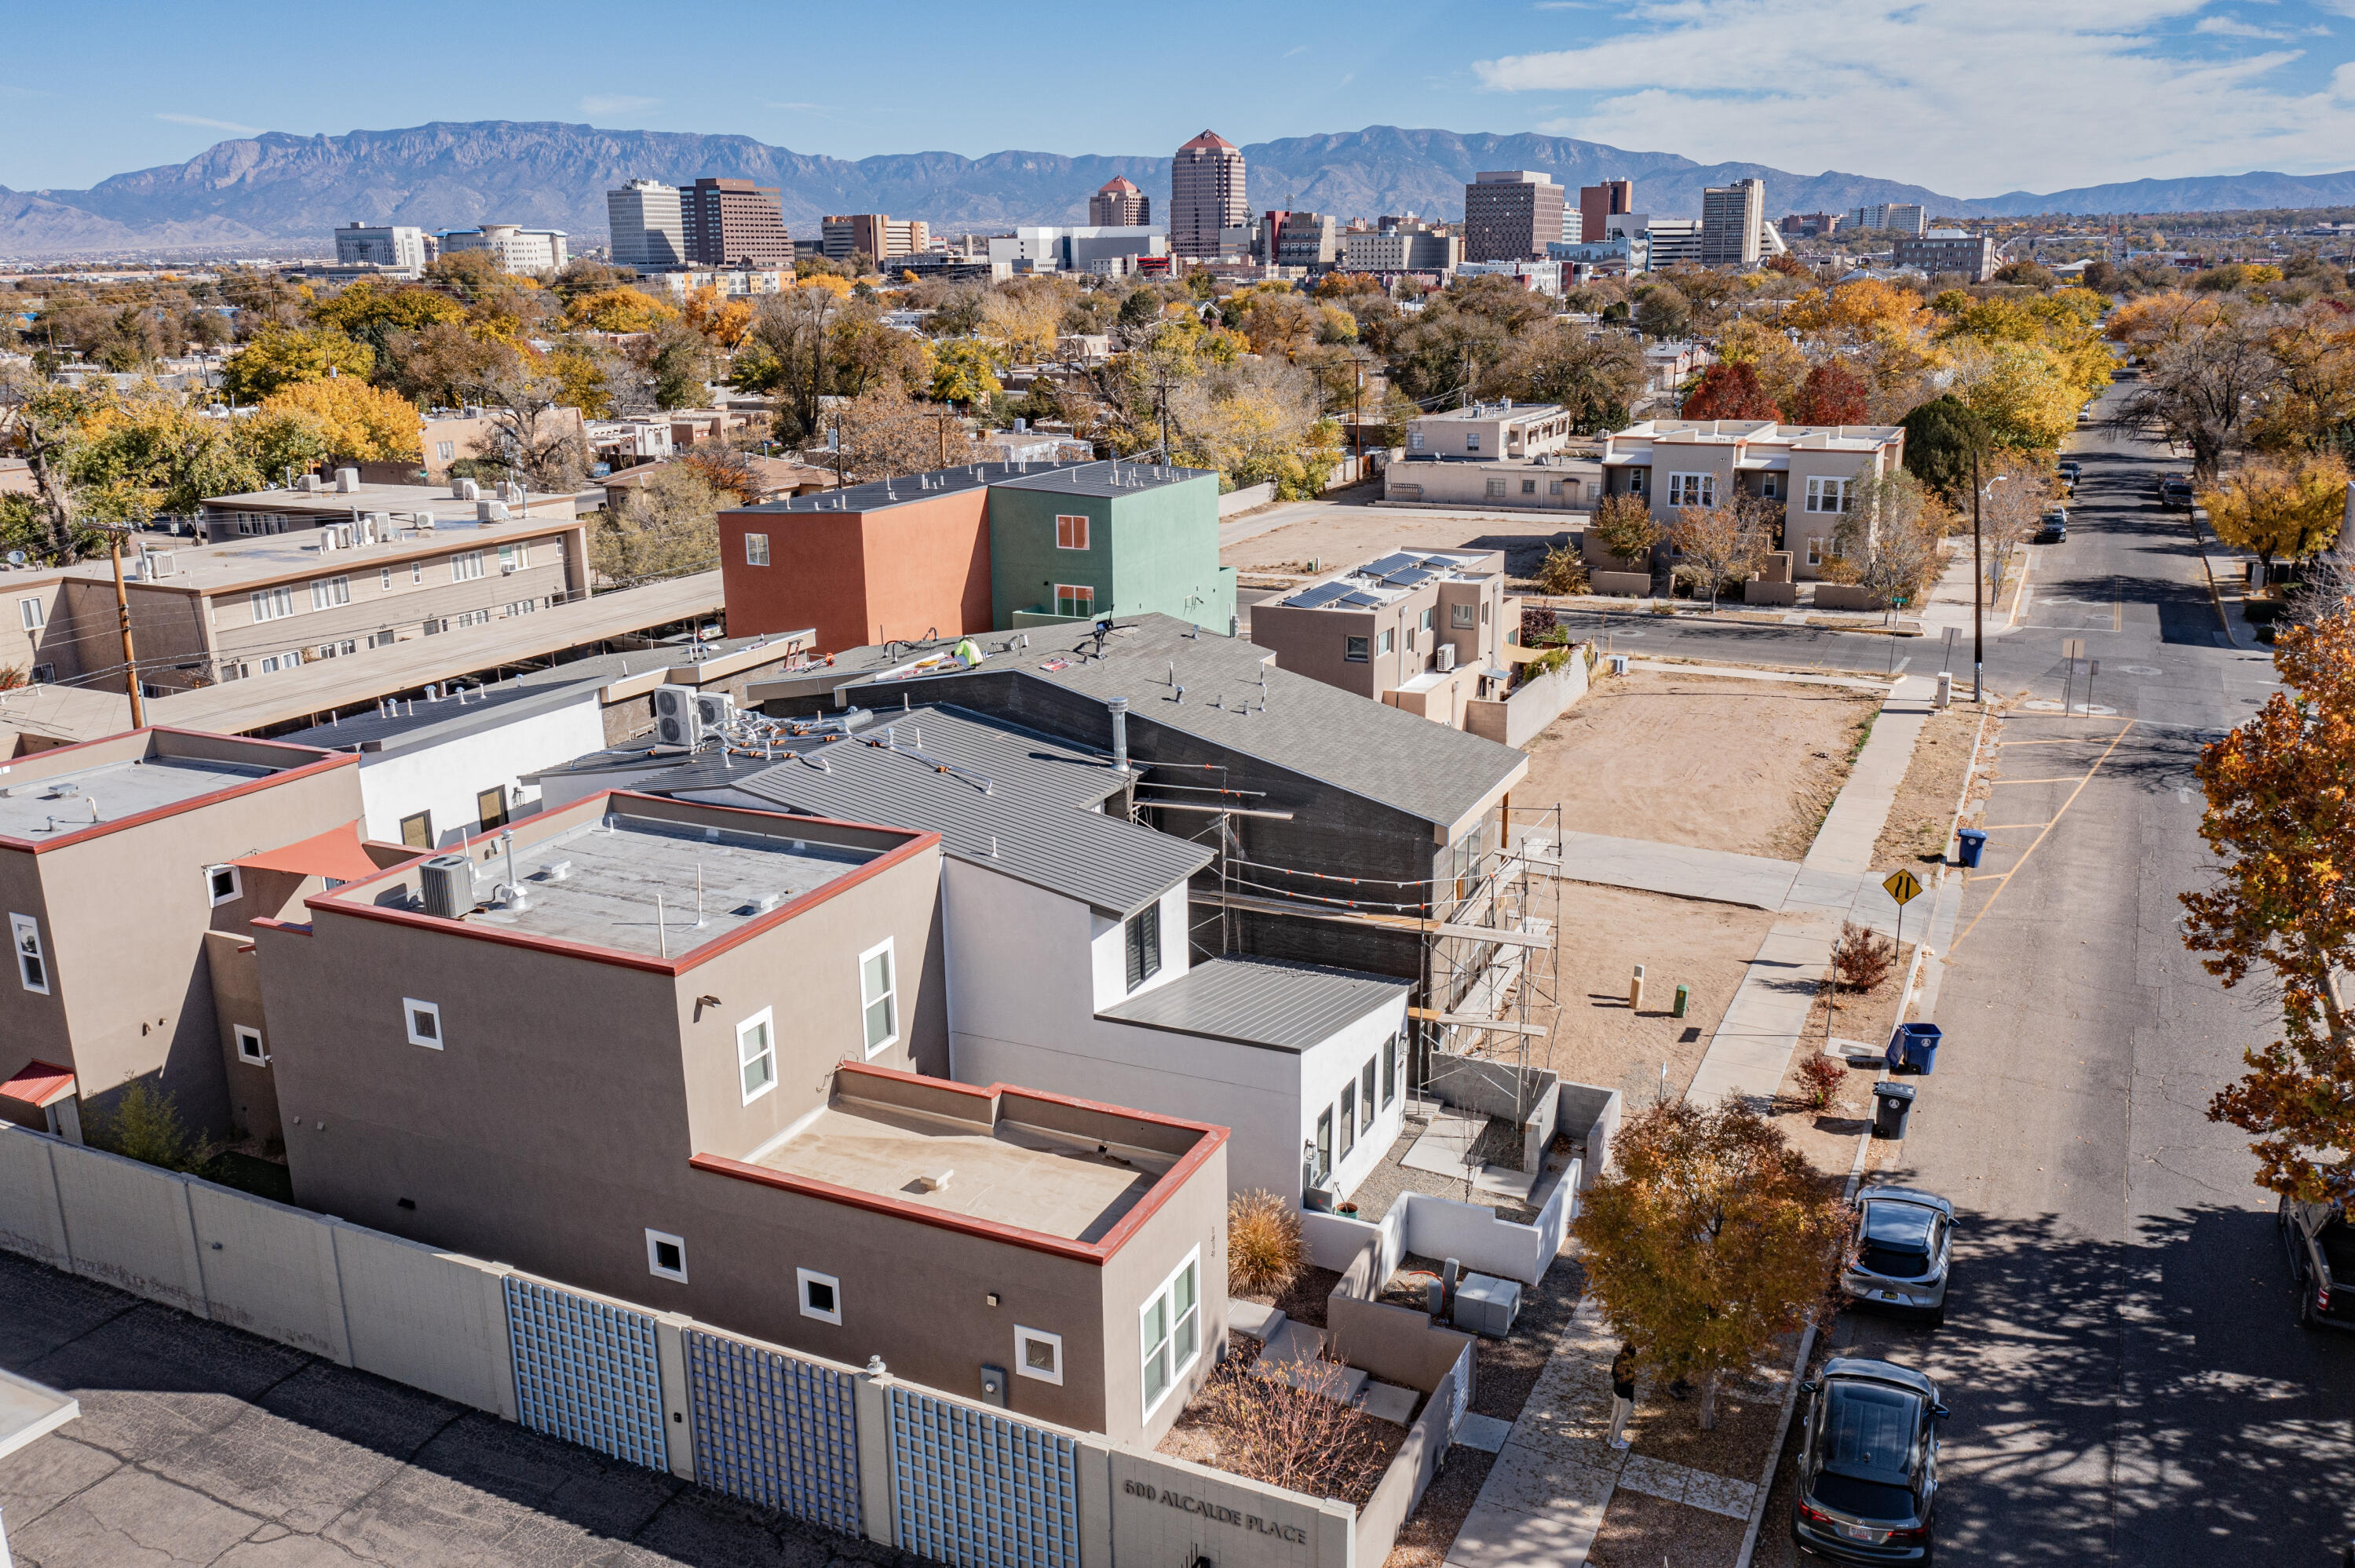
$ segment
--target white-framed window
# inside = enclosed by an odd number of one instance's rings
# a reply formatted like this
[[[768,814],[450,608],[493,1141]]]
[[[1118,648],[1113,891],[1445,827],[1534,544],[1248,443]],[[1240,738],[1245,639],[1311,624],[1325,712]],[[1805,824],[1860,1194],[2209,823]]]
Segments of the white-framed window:
[[[1777,499],[1780,493],[1780,475],[1772,471],[1764,471],[1760,476],[1760,494],[1763,499]]]
[[[267,673],[294,667],[299,663],[299,659],[293,655],[273,655],[265,656],[260,660],[258,667],[261,673]]]
[[[258,623],[288,616],[294,612],[291,588],[280,587],[250,593],[250,598],[252,620]]]
[[[681,1237],[648,1228],[645,1232],[649,1269],[651,1275],[680,1283],[687,1283],[684,1241]]]
[[[1018,1325],[1015,1330],[1016,1351],[1014,1364],[1017,1374],[1057,1385],[1063,1383],[1061,1339],[1060,1335]]]
[[[1054,588],[1058,616],[1068,618],[1083,618],[1093,615],[1093,589],[1092,586],[1058,584]]]
[[[1431,632],[1434,626],[1435,609],[1427,606],[1420,614],[1419,630],[1423,632]]]
[[[1356,1079],[1351,1078],[1342,1086],[1337,1105],[1337,1124],[1339,1134],[1338,1154],[1345,1160],[1354,1149],[1358,1130]]]
[[[766,1008],[737,1025],[736,1033],[740,1070],[740,1085],[744,1104],[749,1104],[776,1086],[773,1010]]]
[[[1363,636],[1346,636],[1345,641],[1345,660],[1348,662],[1365,662],[1369,659],[1369,640]]]
[[[438,1003],[404,997],[402,1008],[409,1043],[427,1048],[440,1050],[445,1048]]]
[[[354,653],[357,651],[357,641],[352,639],[346,639],[337,641],[320,644],[314,650],[316,656],[322,659],[335,658]]]
[[[23,630],[29,632],[42,630],[46,623],[46,608],[38,598],[27,598],[19,600],[20,621]]]
[[[482,551],[472,551],[453,555],[451,558],[452,581],[464,581],[481,578],[485,573]]]
[[[1485,480],[1484,488],[1484,498],[1503,498],[1507,492],[1507,481],[1501,477],[1489,477]]]
[[[766,567],[770,565],[769,538],[768,534],[748,532],[743,536],[745,564],[753,567]]]
[[[1376,1118],[1377,1060],[1369,1057],[1360,1071],[1359,1097],[1361,1130],[1370,1129]]]
[[[894,939],[889,939],[859,955],[865,1054],[870,1059],[898,1042]]]
[[[1398,1072],[1401,1052],[1401,1040],[1395,1034],[1384,1044],[1381,1053],[1381,1106],[1386,1108],[1396,1099],[1398,1087]]]
[[[1533,479],[1522,479],[1520,488],[1520,493],[1527,495],[1533,495],[1537,493],[1537,481]]]
[[[1832,478],[1816,476],[1807,478],[1805,508],[1807,513],[1838,513],[1844,510],[1851,481],[1846,478]]]
[[[1475,603],[1471,601],[1458,601],[1450,605],[1450,625],[1455,629],[1468,629],[1476,627],[1478,622]]]
[[[209,906],[216,907],[241,896],[241,885],[239,869],[231,864],[218,864],[207,868],[205,874]]]
[[[1409,431],[1408,440],[1408,450],[1419,451],[1425,449],[1425,434],[1420,430]]]
[[[1641,468],[1629,470],[1628,493],[1640,495],[1645,493],[1646,489],[1646,471]]]
[[[1140,1309],[1144,1416],[1147,1420],[1200,1354],[1199,1247],[1157,1288]]]
[[[13,947],[23,990],[44,995],[50,993],[46,959],[37,917],[12,913],[9,917]]]
[[[1825,539],[1821,536],[1808,536],[1806,543],[1806,562],[1810,567],[1819,567],[1823,564]]]
[[[503,574],[528,567],[527,544],[518,543],[512,545],[503,545],[498,547],[498,558],[500,569]]]
[[[269,1058],[265,1052],[261,1034],[258,1029],[244,1025],[232,1025],[239,1060],[249,1065],[263,1065],[268,1064]]]
[[[1393,651],[1394,641],[1393,630],[1386,628],[1380,630],[1378,637],[1377,652],[1386,656]]]
[[[441,461],[449,461],[454,456],[454,441],[443,440],[436,443],[436,458]]]
[[[1084,551],[1090,549],[1090,519],[1087,515],[1058,514],[1055,519],[1057,548],[1065,550]]]
[[[333,578],[317,580],[311,584],[311,599],[314,610],[320,610],[345,605],[350,602],[349,577],[340,576]]]
[[[1465,440],[1465,451],[1470,452],[1478,452],[1481,449],[1481,438],[1478,431],[1466,431]]]
[[[1715,505],[1716,476],[1712,473],[1672,473],[1668,476],[1668,504],[1674,506],[1691,506],[1709,507]]]
[[[380,591],[389,591],[392,587],[392,568],[388,566],[380,568]]]
[[[802,1315],[837,1326],[843,1323],[839,1283],[837,1277],[798,1266],[795,1271],[799,1308]]]

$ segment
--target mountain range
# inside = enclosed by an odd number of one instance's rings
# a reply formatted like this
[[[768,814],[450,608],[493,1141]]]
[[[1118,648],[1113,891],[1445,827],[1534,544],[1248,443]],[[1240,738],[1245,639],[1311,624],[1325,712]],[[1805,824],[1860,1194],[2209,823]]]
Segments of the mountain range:
[[[604,192],[635,176],[687,184],[699,175],[738,176],[779,188],[789,229],[810,237],[824,213],[886,211],[954,231],[1083,221],[1087,195],[1115,175],[1128,176],[1163,206],[1168,187],[1169,158],[1007,151],[974,158],[933,151],[845,161],[734,136],[602,129],[558,122],[473,122],[304,137],[277,132],[222,142],[190,161],[113,176],[87,190],[0,191],[0,255],[23,257],[141,252],[325,249],[331,228],[347,222],[414,224],[433,230],[496,220],[566,229],[583,247],[605,234]],[[1316,210],[1348,217],[1413,211],[1433,217],[1461,215],[1464,185],[1480,169],[1540,169],[1571,187],[1614,177],[1636,181],[1636,209],[1669,217],[1698,217],[1702,187],[1753,175],[1765,180],[1768,217],[1888,201],[1920,202],[1935,216],[1989,217],[2053,212],[2097,214],[2355,205],[2355,172],[2301,176],[2267,173],[2097,185],[2044,195],[2018,191],[1985,199],[1955,198],[1904,183],[1834,171],[1805,175],[1751,163],[1700,164],[1679,155],[1528,133],[1505,135],[1375,126],[1359,131],[1280,140],[1244,146],[1252,207]]]

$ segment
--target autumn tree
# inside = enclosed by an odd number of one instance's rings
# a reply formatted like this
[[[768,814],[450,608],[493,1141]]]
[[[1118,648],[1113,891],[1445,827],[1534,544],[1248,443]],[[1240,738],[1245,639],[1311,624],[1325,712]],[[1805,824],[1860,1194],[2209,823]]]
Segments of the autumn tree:
[[[334,455],[363,461],[421,461],[421,417],[409,400],[357,379],[339,377],[332,380],[298,382],[281,388],[262,400],[264,413],[299,408],[315,416]]]
[[[2328,547],[2338,537],[2347,515],[2349,469],[2335,452],[2290,461],[2265,461],[2251,463],[2196,492],[2220,542],[2257,555],[2269,573],[2276,556],[2297,560]]]
[[[2274,658],[2284,684],[2256,715],[2204,750],[2197,771],[2208,801],[2200,833],[2222,863],[2219,882],[2208,891],[2179,895],[2188,912],[2186,944],[2229,989],[2262,975],[2279,994],[2280,1035],[2243,1053],[2244,1075],[2212,1098],[2208,1115],[2254,1135],[2260,1187],[2297,1200],[2319,1202],[2355,1196],[2355,1016],[2346,977],[2355,969],[2355,898],[2350,898],[2349,868],[2355,867],[2355,606],[2344,604],[2315,625],[2284,631]]]
[[[464,321],[466,313],[464,304],[440,291],[415,286],[385,286],[372,279],[363,279],[313,307],[313,320],[321,327],[331,328],[370,348],[381,367],[392,339],[400,334],[418,333],[436,324],[455,324]]]
[[[70,464],[80,438],[81,421],[91,408],[91,394],[48,380],[28,365],[0,364],[0,445],[27,462],[38,519],[32,553],[47,564],[68,565],[89,554],[96,537],[78,523]]]
[[[947,406],[914,400],[896,378],[883,381],[843,408],[839,416],[844,462],[859,480],[869,481],[925,472],[974,461],[976,450],[959,420]]]
[[[463,387],[468,402],[478,403],[493,421],[493,430],[478,443],[474,457],[518,477],[537,491],[559,491],[575,488],[587,473],[587,452],[576,422],[557,412],[566,408],[564,385],[543,365],[511,354],[482,376]]]
[[[1755,319],[1745,317],[1727,328],[1720,336],[1715,349],[1721,363],[1748,365],[1764,400],[1785,412],[1779,417],[1796,418],[1788,412],[1799,394],[1810,367],[1806,355],[1791,336]]]
[[[1902,469],[1880,475],[1859,475],[1852,483],[1832,540],[1845,576],[1889,605],[1920,599],[1935,580],[1943,565],[1938,547],[1948,514],[1934,493],[1912,474]]]
[[[678,319],[679,312],[666,302],[634,288],[624,286],[602,290],[576,297],[566,309],[566,319],[573,326],[589,330],[620,334],[648,333],[662,323]]]
[[[1836,361],[1812,366],[1787,407],[1785,417],[1794,424],[1833,427],[1870,423],[1869,387],[1860,376]]]
[[[932,396],[942,402],[964,404],[967,408],[995,397],[1002,388],[989,347],[977,339],[966,338],[946,343],[935,350]]]
[[[1720,362],[1705,368],[1684,397],[1681,417],[1688,419],[1780,420],[1781,412],[1761,387],[1755,365],[1746,361]]]
[[[1699,1425],[1714,1429],[1718,1390],[1724,1378],[1746,1374],[1817,1308],[1834,1283],[1851,1222],[1834,1185],[1824,1181],[1772,1122],[1732,1097],[1715,1108],[1671,1100],[1628,1118],[1614,1140],[1612,1166],[1584,1193],[1572,1231],[1583,1248],[1588,1287],[1616,1333],[1636,1347],[1642,1364],[1657,1377],[1690,1379],[1700,1384]]]
[[[1689,583],[1697,594],[1706,588],[1710,609],[1714,609],[1724,586],[1753,571],[1772,546],[1774,529],[1754,504],[1743,504],[1745,498],[1739,498],[1721,506],[1682,506],[1667,536],[1676,556],[1675,575]]]
[[[704,569],[719,563],[717,512],[735,498],[724,495],[695,466],[675,462],[659,464],[627,493],[620,506],[601,515],[590,528],[590,560],[592,570],[604,584],[625,587]]]
[[[1623,493],[1604,496],[1596,503],[1586,530],[1589,538],[1630,570],[1648,570],[1653,549],[1666,537],[1666,531],[1655,519],[1646,498],[1639,494]]]
[[[368,346],[332,328],[310,330],[268,327],[225,363],[221,375],[222,391],[241,402],[258,402],[283,387],[303,381],[325,379],[337,375],[366,377],[373,367],[375,355]]]
[[[2270,342],[2272,323],[2260,312],[2243,312],[2190,330],[2147,355],[2139,384],[2125,401],[2119,422],[2147,431],[2190,450],[2196,476],[2212,482],[2228,452],[2240,442],[2250,421],[2278,386],[2282,370]]]
[[[1524,333],[1480,385],[1481,396],[1559,405],[1565,410],[1576,433],[1588,436],[1622,429],[1631,422],[1629,409],[1646,386],[1646,373],[1640,347],[1625,334],[1592,336],[1568,323],[1550,323]]]

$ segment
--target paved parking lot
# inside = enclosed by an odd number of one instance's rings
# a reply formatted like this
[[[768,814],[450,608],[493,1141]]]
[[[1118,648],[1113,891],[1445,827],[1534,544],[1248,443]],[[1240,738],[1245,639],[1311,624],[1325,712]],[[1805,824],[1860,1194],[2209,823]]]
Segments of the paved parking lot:
[[[0,1511],[19,1568],[283,1568],[442,1565],[715,1565],[800,1568],[921,1563],[905,1554],[749,1510],[682,1483],[527,1431],[496,1417],[14,1257],[0,1254],[0,1365],[78,1397],[82,1416],[0,1464]]]

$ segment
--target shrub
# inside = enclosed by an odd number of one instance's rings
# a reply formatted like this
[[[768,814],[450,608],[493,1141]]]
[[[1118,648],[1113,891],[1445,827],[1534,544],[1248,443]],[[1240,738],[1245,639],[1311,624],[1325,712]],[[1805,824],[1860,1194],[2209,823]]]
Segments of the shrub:
[[[1273,1192],[1254,1190],[1231,1196],[1229,1213],[1229,1289],[1231,1294],[1279,1296],[1294,1282],[1306,1263],[1300,1215]]]
[[[1576,551],[1566,544],[1550,550],[1534,576],[1534,581],[1541,591],[1550,595],[1583,594],[1591,585],[1587,568]]]
[[[1859,992],[1871,991],[1889,977],[1897,955],[1894,942],[1850,920],[1843,925],[1842,933],[1833,953],[1833,969],[1837,986]]]
[[[144,1079],[133,1083],[112,1109],[94,1118],[91,1141],[112,1152],[168,1170],[195,1173],[209,1162],[218,1150],[194,1135],[181,1122],[173,1096]]]
[[[1845,1082],[1846,1071],[1840,1064],[1820,1054],[1807,1057],[1798,1070],[1800,1086],[1799,1100],[1806,1108],[1819,1111],[1829,1108]]]
[[[1215,1368],[1187,1414],[1213,1431],[1218,1445],[1220,1467],[1252,1479],[1316,1497],[1333,1497],[1363,1504],[1381,1478],[1384,1455],[1374,1435],[1376,1419],[1315,1391],[1257,1376],[1231,1360]]]

